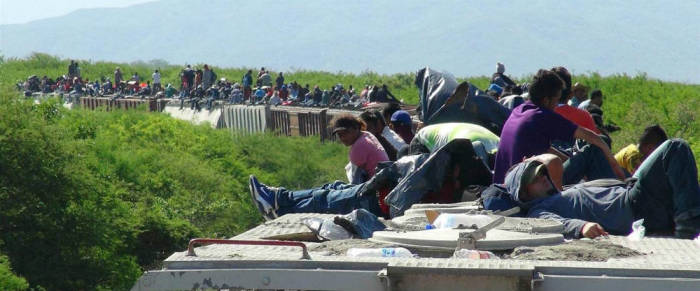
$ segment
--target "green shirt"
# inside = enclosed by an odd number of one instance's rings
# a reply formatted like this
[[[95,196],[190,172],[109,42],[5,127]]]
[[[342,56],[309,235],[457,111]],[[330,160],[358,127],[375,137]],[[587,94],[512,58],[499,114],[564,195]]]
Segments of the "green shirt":
[[[431,152],[436,149],[438,149],[454,139],[462,138],[463,139],[470,139],[472,142],[479,141],[483,144],[488,153],[494,153],[498,150],[499,137],[484,127],[475,124],[467,123],[439,123],[441,124],[430,125],[423,128],[415,135],[414,139],[417,139],[420,143],[428,148]]]

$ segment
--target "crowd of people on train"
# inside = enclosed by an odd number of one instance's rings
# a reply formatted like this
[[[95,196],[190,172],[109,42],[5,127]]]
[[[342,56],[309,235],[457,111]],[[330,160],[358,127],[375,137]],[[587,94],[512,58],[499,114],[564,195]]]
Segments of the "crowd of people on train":
[[[264,218],[273,219],[283,214],[304,212],[345,214],[361,209],[379,217],[392,218],[401,215],[413,203],[452,203],[477,200],[484,209],[494,211],[514,210],[517,216],[553,219],[563,223],[565,238],[594,238],[610,234],[625,235],[632,231],[632,222],[642,219],[648,234],[693,239],[700,233],[700,188],[694,154],[686,141],[668,137],[661,125],[653,124],[640,133],[638,143],[628,145],[615,154],[612,150],[609,132],[618,128],[602,124],[602,92],[596,89],[588,96],[586,87],[579,83],[573,84],[571,75],[565,67],[538,70],[527,85],[518,85],[504,74],[505,68],[499,63],[488,90],[473,94],[467,81],[459,84],[439,108],[444,111],[455,104],[459,113],[453,120],[422,117],[422,121],[440,120],[415,126],[410,114],[391,104],[382,111],[368,110],[356,117],[351,115],[338,116],[333,123],[333,132],[343,144],[349,147],[349,163],[345,166],[349,182],[334,181],[313,189],[293,190],[265,185],[251,174],[249,184],[252,198]],[[488,96],[506,108],[509,116],[493,132],[491,123],[472,117],[487,107],[470,101],[480,94]]]
[[[82,76],[78,62],[71,60],[67,73],[54,79],[44,76],[40,78],[34,74],[23,81],[17,83],[17,88],[29,96],[34,93],[55,93],[66,97],[70,101],[83,96],[109,96],[115,99],[128,97],[147,98],[179,98],[182,109],[187,102],[192,109],[212,108],[213,104],[218,101],[231,104],[249,104],[253,105],[266,104],[274,106],[287,105],[317,107],[346,108],[360,108],[369,103],[402,103],[391,92],[386,84],[378,85],[366,85],[359,91],[352,85],[345,86],[339,83],[328,88],[322,88],[318,85],[300,84],[296,81],[287,82],[283,72],[279,72],[273,81],[272,73],[262,67],[254,78],[252,70],[248,70],[238,82],[225,78],[219,78],[216,72],[206,63],[201,69],[187,64],[179,74],[179,84],[162,84],[162,77],[159,69],[154,70],[149,78],[134,71],[130,76],[122,71],[120,67],[116,67],[112,77],[102,76],[98,79],[91,80]]]

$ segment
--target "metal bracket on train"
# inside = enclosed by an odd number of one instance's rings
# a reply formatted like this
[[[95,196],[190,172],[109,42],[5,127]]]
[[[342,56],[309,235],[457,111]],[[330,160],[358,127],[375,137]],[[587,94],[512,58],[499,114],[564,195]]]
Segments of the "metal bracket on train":
[[[471,232],[460,232],[457,245],[457,250],[464,249],[470,249],[475,250],[477,241],[486,237],[486,233],[492,229],[493,229],[501,224],[505,221],[505,217],[499,215],[499,217],[486,225]]]

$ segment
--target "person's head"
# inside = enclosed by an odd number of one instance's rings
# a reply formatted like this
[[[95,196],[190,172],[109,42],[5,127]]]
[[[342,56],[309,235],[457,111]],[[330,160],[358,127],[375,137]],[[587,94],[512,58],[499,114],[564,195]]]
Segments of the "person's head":
[[[387,89],[387,85],[386,84],[382,84],[382,88],[385,89]]]
[[[361,131],[365,129],[365,125],[363,121],[356,117],[349,114],[339,115],[334,121],[333,124],[333,134],[337,134],[338,138],[343,144],[347,146],[351,146],[357,139],[361,135]]]
[[[261,67],[260,71],[263,72],[265,72],[265,68],[263,67]]]
[[[572,90],[572,95],[574,96],[580,101],[587,99],[587,90],[586,86],[578,82],[573,85]]]
[[[411,116],[410,115],[407,111],[402,110],[398,110],[392,114],[390,120],[393,127],[403,127],[407,126],[410,127],[412,124]]]
[[[156,68],[155,73],[159,73],[159,70],[157,69]]]
[[[645,128],[643,133],[639,139],[638,143],[639,151],[643,158],[646,158],[650,154],[660,145],[665,141],[669,139],[664,129],[660,125],[656,124]]]
[[[520,188],[519,198],[523,202],[527,202],[533,200],[550,196],[553,191],[555,191],[555,188],[550,179],[547,172],[547,168],[544,164],[534,161],[529,163],[521,177],[521,185],[525,187]]]
[[[205,69],[203,70],[209,70],[209,68],[208,64],[204,64],[203,68]]]
[[[559,102],[563,104],[567,102],[571,97],[571,87],[572,80],[571,75],[566,68],[559,66],[560,67],[555,67],[550,70],[555,73],[563,80],[564,84]]]
[[[389,103],[385,105],[385,106],[382,110],[382,114],[384,118],[385,121],[390,121],[391,119],[391,117],[396,111],[401,110],[400,105],[396,103]]]
[[[535,75],[528,89],[531,101],[535,104],[542,107],[548,108],[553,110],[559,102],[563,89],[565,85],[563,80],[555,73],[548,70],[540,69]]]
[[[597,105],[598,107],[602,107],[603,101],[603,95],[601,90],[599,89],[595,89],[597,90],[593,90],[591,94],[590,101],[593,104]]]
[[[504,64],[503,64],[499,62],[497,64],[497,73],[502,74],[505,72],[505,68]]]
[[[247,74],[252,74],[252,70],[249,69],[247,72]]]
[[[380,136],[385,126],[383,118],[381,114],[378,110],[374,109],[363,112],[360,116],[360,119],[362,119],[366,125],[366,130],[376,136]]]

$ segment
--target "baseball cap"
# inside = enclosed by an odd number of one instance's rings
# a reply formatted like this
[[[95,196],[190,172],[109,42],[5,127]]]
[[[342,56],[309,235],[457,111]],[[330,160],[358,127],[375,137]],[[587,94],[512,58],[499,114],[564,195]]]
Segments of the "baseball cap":
[[[406,111],[402,110],[397,110],[399,111],[394,112],[391,117],[391,122],[397,122],[410,124],[412,122],[410,114]]]

